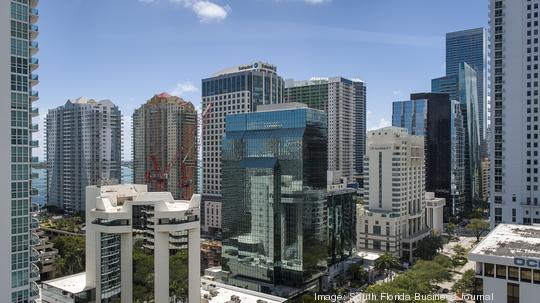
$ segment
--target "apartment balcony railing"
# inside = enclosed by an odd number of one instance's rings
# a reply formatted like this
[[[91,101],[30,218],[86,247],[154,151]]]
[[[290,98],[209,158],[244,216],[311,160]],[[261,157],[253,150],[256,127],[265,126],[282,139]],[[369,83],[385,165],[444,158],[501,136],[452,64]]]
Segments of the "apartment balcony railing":
[[[39,3],[39,0],[30,0],[30,7],[33,8],[37,7]]]
[[[40,242],[39,236],[38,236],[34,233],[32,233],[31,236],[31,245],[34,246],[38,245]]]
[[[31,213],[38,213],[40,208],[39,204],[34,202],[32,202],[30,208]]]
[[[31,265],[30,278],[31,281],[35,281],[39,280],[40,276],[40,272],[38,266],[32,263]]]
[[[39,66],[39,59],[34,57],[33,56],[30,60],[29,64],[30,66],[31,71],[32,71],[38,68]]]
[[[30,175],[30,179],[39,179],[39,173],[31,173]]]
[[[30,227],[31,229],[35,229],[34,230],[39,228],[39,220],[36,218],[31,218]]]
[[[39,115],[39,109],[36,107],[32,107],[30,110],[30,115],[33,117],[35,117]]]
[[[39,34],[39,29],[37,25],[33,24],[32,24],[29,29],[29,31],[31,39],[36,39]]]
[[[39,261],[40,256],[38,251],[34,248],[32,248],[31,251],[31,262],[35,262]]]
[[[39,95],[38,91],[31,91],[29,97],[31,101],[35,101],[39,99]]]
[[[31,159],[30,158],[32,164],[38,164],[39,162],[39,157],[35,156],[32,156]]]
[[[34,86],[38,84],[39,82],[39,76],[36,74],[31,74],[30,77],[30,82],[32,86]]]
[[[32,55],[36,54],[39,50],[39,45],[37,41],[30,41],[29,44],[30,54]]]
[[[37,140],[31,140],[30,142],[30,146],[34,148],[35,148],[39,147],[39,141]]]
[[[31,188],[30,192],[31,194],[31,196],[37,196],[39,195],[39,191],[35,188]]]
[[[34,8],[31,8],[29,11],[30,22],[33,23],[37,23],[37,22],[39,18],[39,13],[38,9]]]
[[[36,132],[39,131],[39,128],[38,124],[32,124],[30,127],[30,131],[32,132]]]

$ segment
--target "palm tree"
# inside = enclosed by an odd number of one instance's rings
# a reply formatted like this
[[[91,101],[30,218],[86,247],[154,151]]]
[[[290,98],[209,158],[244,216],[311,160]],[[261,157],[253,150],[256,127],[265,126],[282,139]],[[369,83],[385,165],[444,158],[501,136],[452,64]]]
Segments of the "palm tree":
[[[401,265],[400,262],[397,257],[389,253],[385,253],[376,260],[374,266],[375,264],[375,269],[380,272],[384,272],[386,277],[388,277],[390,273],[397,269],[399,269]]]

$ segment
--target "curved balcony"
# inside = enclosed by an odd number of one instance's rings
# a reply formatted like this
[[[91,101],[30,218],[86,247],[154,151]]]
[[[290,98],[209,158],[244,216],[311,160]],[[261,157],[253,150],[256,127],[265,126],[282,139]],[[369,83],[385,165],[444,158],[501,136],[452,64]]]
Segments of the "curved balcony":
[[[38,245],[40,242],[39,235],[38,237],[35,233],[31,233],[31,245],[34,246]]]
[[[40,295],[39,288],[39,287],[35,281],[32,281],[29,295],[29,300],[31,300],[38,299]]]
[[[32,40],[36,39],[37,38],[39,34],[39,30],[38,26],[33,24],[33,25],[30,26],[29,31],[30,36]]]
[[[31,218],[30,227],[30,228],[34,230],[39,228],[39,220],[36,218]]]
[[[39,130],[39,128],[38,124],[32,124],[30,128],[30,131],[33,132],[38,132]]]
[[[35,281],[39,280],[40,276],[40,271],[38,266],[32,263],[31,265],[30,278],[31,281]]]
[[[30,69],[32,71],[38,68],[39,66],[39,59],[37,58],[32,57],[29,63]]]
[[[34,148],[35,148],[39,147],[39,141],[37,140],[31,140],[30,142],[30,146]]]
[[[33,86],[37,85],[38,83],[39,85],[39,76],[36,74],[31,74],[30,77],[30,84]]]
[[[39,1],[37,0],[30,0],[29,3],[30,3],[30,7],[33,8],[37,7],[39,3]]]
[[[31,111],[29,112],[31,117],[35,117],[39,115],[39,109],[37,107],[33,107],[29,110]]]
[[[37,8],[31,8],[29,11],[30,22],[33,24],[37,23],[39,18],[39,12]]]
[[[31,91],[29,95],[29,99],[33,102],[33,101],[37,101],[39,98],[39,93],[36,91]]]
[[[31,188],[30,192],[31,196],[37,196],[39,195],[39,191],[35,188]]]
[[[37,41],[30,41],[29,43],[29,47],[30,53],[31,55],[35,55],[39,50],[39,45]]]
[[[40,208],[39,204],[35,202],[32,202],[30,208],[31,213],[38,213]]]
[[[38,262],[40,258],[40,254],[39,253],[35,248],[31,248],[31,262]]]

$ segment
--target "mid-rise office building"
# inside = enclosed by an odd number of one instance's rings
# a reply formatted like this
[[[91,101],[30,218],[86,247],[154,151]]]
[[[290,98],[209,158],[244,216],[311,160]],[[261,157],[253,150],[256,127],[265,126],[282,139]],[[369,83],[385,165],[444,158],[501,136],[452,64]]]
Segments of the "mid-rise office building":
[[[411,100],[393,102],[392,117],[392,126],[406,128],[411,135],[423,136],[425,145],[425,161],[426,191],[434,192],[436,196],[444,198],[448,203],[445,208],[445,218],[455,215],[463,210],[465,197],[464,154],[464,133],[461,107],[457,101],[450,99],[447,93],[417,93],[410,96]]]
[[[539,33],[540,28],[538,19],[540,0],[529,1],[491,0],[490,5],[491,68],[492,89],[490,153],[489,153],[491,169],[490,176],[491,183],[490,194],[490,215],[492,226],[499,223],[540,224],[540,157],[539,121],[540,117],[539,92]]]
[[[37,190],[32,187],[32,177],[38,177],[30,171],[32,163],[38,162],[38,157],[32,157],[32,149],[38,146],[38,141],[32,140],[33,134],[38,130],[37,125],[32,123],[32,118],[38,114],[38,110],[33,105],[38,99],[38,92],[34,89],[39,80],[36,70],[40,64],[35,56],[38,50],[37,38],[39,33],[37,24],[39,17],[37,0],[18,1],[0,0],[0,101],[1,125],[0,132],[0,192],[3,209],[0,216],[0,240],[3,244],[0,249],[0,302],[34,302],[39,296],[39,290],[36,283],[39,279],[39,269],[35,264],[38,260],[38,254],[32,246],[39,243],[39,238],[34,232],[38,227],[39,223],[31,213],[37,210],[37,204],[33,204],[31,196],[37,195]]]
[[[276,105],[259,105],[257,112],[232,115],[227,115],[222,157],[223,176],[222,183],[223,205],[222,213],[223,231],[223,270],[229,273],[228,282],[234,285],[289,298],[311,288],[317,288],[326,269],[328,253],[326,203],[327,178],[326,174],[327,158],[326,114],[322,111],[311,109],[300,103],[285,103]]]
[[[484,239],[469,252],[468,259],[475,262],[475,288],[474,295],[477,302],[506,302],[513,303],[537,302],[540,291],[540,253],[537,249],[540,245],[540,227],[509,224],[500,224],[495,228]]]
[[[444,230],[443,225],[444,227],[443,220],[443,209],[445,205],[445,199],[440,197],[436,197],[434,192],[426,192],[425,198],[426,208],[426,224],[434,233],[438,234],[442,234]]]
[[[457,100],[461,107],[463,121],[464,137],[464,175],[465,183],[464,192],[465,200],[463,209],[468,210],[473,209],[476,205],[477,201],[481,200],[482,192],[481,185],[482,187],[481,149],[481,141],[478,111],[478,100],[476,71],[471,66],[464,62],[459,63],[458,76],[448,76],[437,78],[432,80],[432,91],[446,93],[450,95],[451,100]]]
[[[214,212],[217,219],[221,213],[221,175],[222,171],[221,160],[222,138],[225,128],[225,119],[227,115],[256,111],[259,105],[282,103],[283,98],[284,82],[283,78],[278,75],[276,66],[261,62],[231,67],[216,73],[211,77],[202,80],[202,107],[206,113],[203,118],[202,139],[202,173],[203,177],[202,192],[202,227],[205,232],[214,235],[218,234],[221,229],[221,220],[206,221],[208,212]]]
[[[358,217],[357,246],[360,251],[372,251],[378,253],[390,253],[407,261],[412,261],[417,242],[429,235],[430,231],[426,223],[425,208],[425,177],[424,154],[424,136],[409,135],[407,129],[395,127],[387,127],[368,132],[366,154],[364,160],[364,195],[366,203],[363,210]]]
[[[285,102],[298,102],[307,104],[309,107],[325,111],[328,117],[328,171],[340,171],[342,176],[352,181],[353,177],[361,177],[363,170],[362,166],[365,147],[366,119],[366,86],[363,81],[355,79],[348,79],[340,77],[333,77],[329,78],[316,78],[306,81],[300,81],[286,80],[285,85]]]
[[[453,32],[446,33],[446,76],[454,77],[459,75],[460,63],[465,62],[476,72],[477,82],[476,84],[478,97],[477,102],[478,120],[480,139],[482,142],[487,139],[488,104],[489,100],[488,71],[488,45],[487,30],[484,28],[476,28]]]
[[[87,187],[86,195],[86,272],[44,282],[42,292],[42,302],[63,302],[149,302],[164,303],[179,300],[183,302],[200,302],[200,234],[199,211],[200,195],[195,195],[189,200],[175,200],[170,192],[147,192],[147,185],[127,185],[98,186]],[[188,247],[180,249],[171,244],[175,235],[183,232],[187,234]]]
[[[47,171],[47,188],[46,203],[71,213],[83,212],[85,208],[85,190],[87,185],[116,184],[121,181],[122,133],[122,118],[120,110],[109,100],[98,101],[82,97],[74,100],[69,100],[62,106],[49,110],[46,119],[46,149]]]
[[[147,184],[150,191],[170,191],[175,199],[188,199],[197,191],[197,161],[198,157],[197,132],[197,112],[193,104],[179,97],[170,95],[165,92],[154,96],[133,113],[132,131],[133,174],[134,182],[138,184]]]

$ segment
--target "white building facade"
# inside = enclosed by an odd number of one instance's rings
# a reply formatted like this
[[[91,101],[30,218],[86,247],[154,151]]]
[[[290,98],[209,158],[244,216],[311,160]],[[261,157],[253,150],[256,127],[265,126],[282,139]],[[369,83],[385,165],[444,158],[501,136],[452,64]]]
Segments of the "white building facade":
[[[30,171],[32,164],[39,162],[39,158],[31,156],[33,148],[38,147],[38,141],[32,139],[34,132],[38,131],[38,126],[32,122],[32,118],[38,115],[38,109],[32,106],[39,98],[35,86],[40,82],[36,73],[39,63],[35,55],[38,51],[37,39],[39,32],[37,24],[39,17],[37,0],[0,0],[0,156],[0,193],[3,209],[0,215],[0,242],[3,244],[0,249],[0,302],[34,302],[39,296],[39,289],[36,283],[40,278],[39,269],[35,264],[38,260],[38,253],[32,246],[39,243],[39,237],[34,233],[39,224],[36,218],[32,216],[32,211],[37,211],[37,204],[33,204],[31,196],[37,195],[37,190],[32,188],[32,178],[38,177]]]
[[[159,303],[178,302],[200,302],[200,234],[199,211],[200,195],[194,195],[190,201],[173,199],[172,194],[168,192],[147,192],[147,185],[124,184],[98,187],[93,185],[86,188],[86,272],[49,281],[43,283],[42,298],[43,302],[121,302],[125,303],[147,301]],[[170,270],[170,266],[179,259],[173,259],[182,249],[187,255],[187,261],[183,270],[187,272],[187,285],[171,284],[172,280],[179,273]],[[145,277],[136,277],[137,269],[141,266],[153,267],[153,272],[147,273]],[[187,234],[187,245],[178,246],[174,238],[177,233]],[[141,254],[153,256],[152,264],[138,263]],[[187,290],[180,296],[170,292],[181,289]],[[144,284],[136,284],[135,279],[144,279]],[[147,291],[141,294],[141,286]]]
[[[413,261],[413,253],[418,241],[429,235],[430,231],[426,223],[425,187],[424,148],[424,141],[422,136],[409,135],[406,129],[395,127],[388,127],[368,132],[366,154],[364,160],[364,174],[365,202],[363,212],[359,212],[357,223],[357,247],[359,251],[389,252],[407,261]]]
[[[538,302],[538,297],[540,293],[540,250],[540,227],[536,226],[515,225],[509,224],[500,224],[492,231],[475,247],[469,253],[469,260],[476,262],[475,269],[476,278],[474,299],[483,299],[483,302],[497,302],[520,303]]]
[[[540,24],[539,26],[540,0],[490,0],[491,70],[491,108],[490,163],[491,167],[490,176],[490,214],[492,226],[501,223],[530,224],[540,223],[540,155],[539,121],[540,117],[539,90],[539,37]]]
[[[443,223],[443,210],[445,203],[445,198],[435,197],[435,193],[431,192],[425,192],[425,199],[426,209],[425,214],[426,218],[425,220],[428,227],[435,233],[440,234],[444,232]]]

